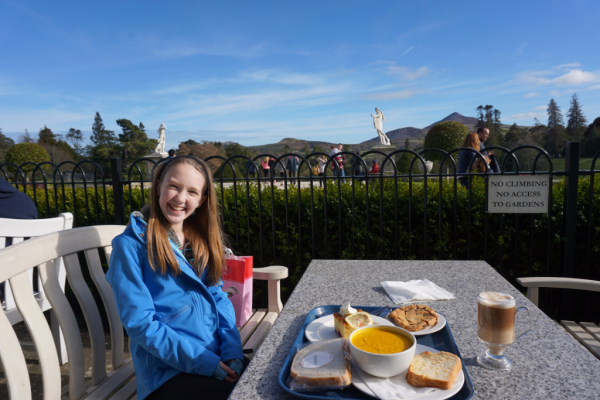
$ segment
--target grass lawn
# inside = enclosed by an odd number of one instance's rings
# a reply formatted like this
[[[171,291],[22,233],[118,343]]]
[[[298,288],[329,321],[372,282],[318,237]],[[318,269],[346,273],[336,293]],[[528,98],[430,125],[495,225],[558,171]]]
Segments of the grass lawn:
[[[563,158],[554,158],[552,159],[554,170],[557,171],[564,171],[565,169],[565,159]],[[592,158],[581,158],[580,161],[580,170],[590,170],[591,168]],[[595,170],[600,170],[600,158],[596,163]]]

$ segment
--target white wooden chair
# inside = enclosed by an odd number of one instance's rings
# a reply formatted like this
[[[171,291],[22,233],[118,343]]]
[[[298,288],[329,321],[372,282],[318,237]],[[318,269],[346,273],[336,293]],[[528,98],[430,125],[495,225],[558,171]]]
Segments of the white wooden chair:
[[[37,220],[9,219],[0,218],[0,250],[7,245],[7,241],[11,241],[13,245],[19,243],[28,238],[37,237],[42,235],[72,228],[73,222],[73,215],[69,212],[60,214],[57,218],[41,219]],[[10,285],[5,284],[5,303],[3,307],[9,322],[13,325],[24,320],[16,307]],[[57,320],[55,314],[51,311],[51,326],[61,365],[65,364],[68,360],[64,339]],[[38,275],[37,290],[36,299],[42,311],[51,310],[51,304],[46,297],[44,290]],[[59,284],[64,293],[66,275],[62,259],[58,258],[55,264],[58,270]],[[33,288],[33,267],[27,271],[30,283]],[[32,344],[28,343],[21,343],[22,347],[27,350],[32,349]]]
[[[104,252],[106,260],[110,259],[112,239],[124,231],[124,226],[94,226],[67,230],[42,236],[0,250],[0,281],[8,280],[12,289],[17,308],[21,314],[32,336],[39,358],[42,374],[44,399],[60,399],[67,389],[61,391],[61,377],[56,349],[52,345],[52,335],[34,296],[27,273],[30,268],[37,265],[46,295],[52,306],[65,337],[69,361],[69,376],[68,395],[70,399],[103,399],[124,400],[136,398],[136,381],[134,367],[130,358],[125,360],[123,328],[118,316],[111,287],[106,280],[99,252]],[[31,399],[30,381],[24,356],[18,345],[18,340],[7,317],[0,312],[0,358],[5,366],[10,365],[5,371],[10,399]],[[254,269],[254,278],[269,280],[269,306],[267,310],[259,310],[242,329],[244,348],[255,350],[266,335],[282,307],[279,295],[279,280],[288,276],[286,267],[267,267]],[[92,386],[86,387],[83,349],[81,337],[73,311],[60,287],[54,260],[63,257],[68,281],[84,314],[91,341],[92,361]],[[108,317],[111,337],[112,371],[106,373],[106,351],[104,331],[97,306],[84,280],[77,252],[84,252],[91,277],[100,295]]]
[[[530,277],[532,278],[518,278],[517,281],[523,286],[528,288],[527,293],[527,297],[531,302],[537,306],[539,299],[539,288],[551,288],[574,289],[600,292],[600,281],[596,281],[572,278]],[[575,338],[591,352],[600,359],[600,326],[587,322],[581,322],[578,324],[573,321],[561,320],[560,324]]]

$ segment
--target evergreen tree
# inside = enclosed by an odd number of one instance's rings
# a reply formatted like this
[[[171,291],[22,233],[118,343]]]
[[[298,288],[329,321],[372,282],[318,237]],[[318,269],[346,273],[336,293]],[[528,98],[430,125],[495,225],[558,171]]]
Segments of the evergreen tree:
[[[410,148],[410,142],[409,138],[406,138],[405,141],[405,146],[404,144],[405,149],[409,150]]]
[[[567,136],[567,132],[564,126],[563,117],[559,106],[552,98],[547,108],[548,118],[548,127],[543,142],[544,148],[548,151],[551,156],[560,157],[565,147],[566,142],[568,138]]]
[[[38,139],[38,144],[42,145],[43,144],[52,145],[56,146],[57,144],[57,140],[56,136],[52,131],[52,130],[45,125],[44,124],[44,128],[39,130]]]
[[[142,132],[146,133],[145,127],[141,121],[139,124],[139,128]]]
[[[200,144],[192,139],[189,139],[181,143],[188,145],[186,146],[190,146],[198,144]]]
[[[27,129],[25,129],[25,133],[21,135],[20,135],[18,139],[19,143],[33,143],[35,142],[34,138],[30,135]]]
[[[587,157],[593,157],[600,148],[600,138],[599,134],[600,130],[600,117],[598,117],[589,125],[583,135],[585,139],[584,139],[582,147],[583,151],[583,155]]]
[[[560,108],[556,102],[552,98],[549,104],[547,109],[548,117],[548,128],[553,128],[559,125],[564,127],[563,117]]]
[[[112,147],[116,142],[116,138],[113,131],[106,130],[105,126],[99,112],[96,113],[92,127],[92,134],[90,138],[94,146],[102,148]]]
[[[80,129],[70,128],[68,132],[65,137],[66,141],[70,143],[74,150],[77,155],[78,156],[82,156],[82,148],[81,143],[83,140],[83,135]]]
[[[145,132],[129,120],[125,119],[119,119],[115,121],[122,129],[123,133],[118,135],[118,139],[123,153],[124,163],[129,165],[129,162],[141,157],[151,151],[153,147],[153,143],[148,138]]]
[[[587,157],[594,157],[597,152],[600,151],[600,129],[596,126],[592,126],[589,133],[588,137],[584,140],[584,151],[583,155]],[[598,168],[596,165],[596,169]]]
[[[582,111],[577,94],[575,93],[572,97],[570,104],[570,107],[567,113],[568,122],[567,123],[567,131],[570,139],[575,141],[580,139],[587,126],[587,121]]]
[[[13,139],[10,138],[6,136],[2,133],[2,129],[0,127],[0,163],[4,162],[6,154],[9,148],[11,147],[15,144]]]
[[[510,149],[515,148],[517,145],[520,139],[521,139],[522,133],[521,129],[518,127],[516,123],[514,123],[507,132],[505,136],[505,146]]]
[[[478,128],[486,125],[485,124],[485,123],[483,111],[483,107],[484,106],[480,105],[476,108],[477,113],[477,117],[478,121],[476,125],[476,128]]]

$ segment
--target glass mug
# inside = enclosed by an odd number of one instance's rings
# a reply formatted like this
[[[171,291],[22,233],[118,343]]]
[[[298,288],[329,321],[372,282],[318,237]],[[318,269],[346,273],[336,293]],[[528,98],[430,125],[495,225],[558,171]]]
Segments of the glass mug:
[[[522,307],[516,308],[515,300],[511,295],[495,292],[481,292],[478,297],[478,337],[480,341],[486,345],[487,349],[485,353],[477,357],[478,363],[485,368],[501,370],[510,370],[513,364],[513,362],[503,355],[504,351],[516,340],[532,329],[533,320],[530,310],[526,307]],[[517,334],[515,332],[515,323],[517,312],[521,310],[527,310],[529,317],[529,323],[527,328]]]

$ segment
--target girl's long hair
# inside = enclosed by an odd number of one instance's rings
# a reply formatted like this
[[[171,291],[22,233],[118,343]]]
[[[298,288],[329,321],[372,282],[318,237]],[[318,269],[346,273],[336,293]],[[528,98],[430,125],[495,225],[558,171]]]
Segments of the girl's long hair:
[[[463,142],[462,147],[469,147],[474,149],[478,151],[480,150],[480,140],[478,134],[474,132],[470,132],[465,138]]]
[[[214,285],[219,283],[222,277],[224,260],[224,238],[217,206],[217,198],[210,169],[205,162],[192,156],[180,156],[157,166],[153,173],[152,186],[149,207],[146,207],[143,213],[148,224],[147,235],[147,247],[148,259],[151,267],[154,271],[158,269],[161,274],[167,274],[169,267],[173,274],[177,275],[181,272],[175,255],[170,245],[167,232],[170,228],[170,224],[163,214],[159,204],[160,185],[170,169],[179,164],[186,164],[192,166],[204,176],[205,180],[202,196],[204,200],[194,213],[184,220],[183,229],[185,237],[190,244],[194,255],[193,267],[199,277],[203,275],[204,269],[208,268],[207,276],[209,285]]]

